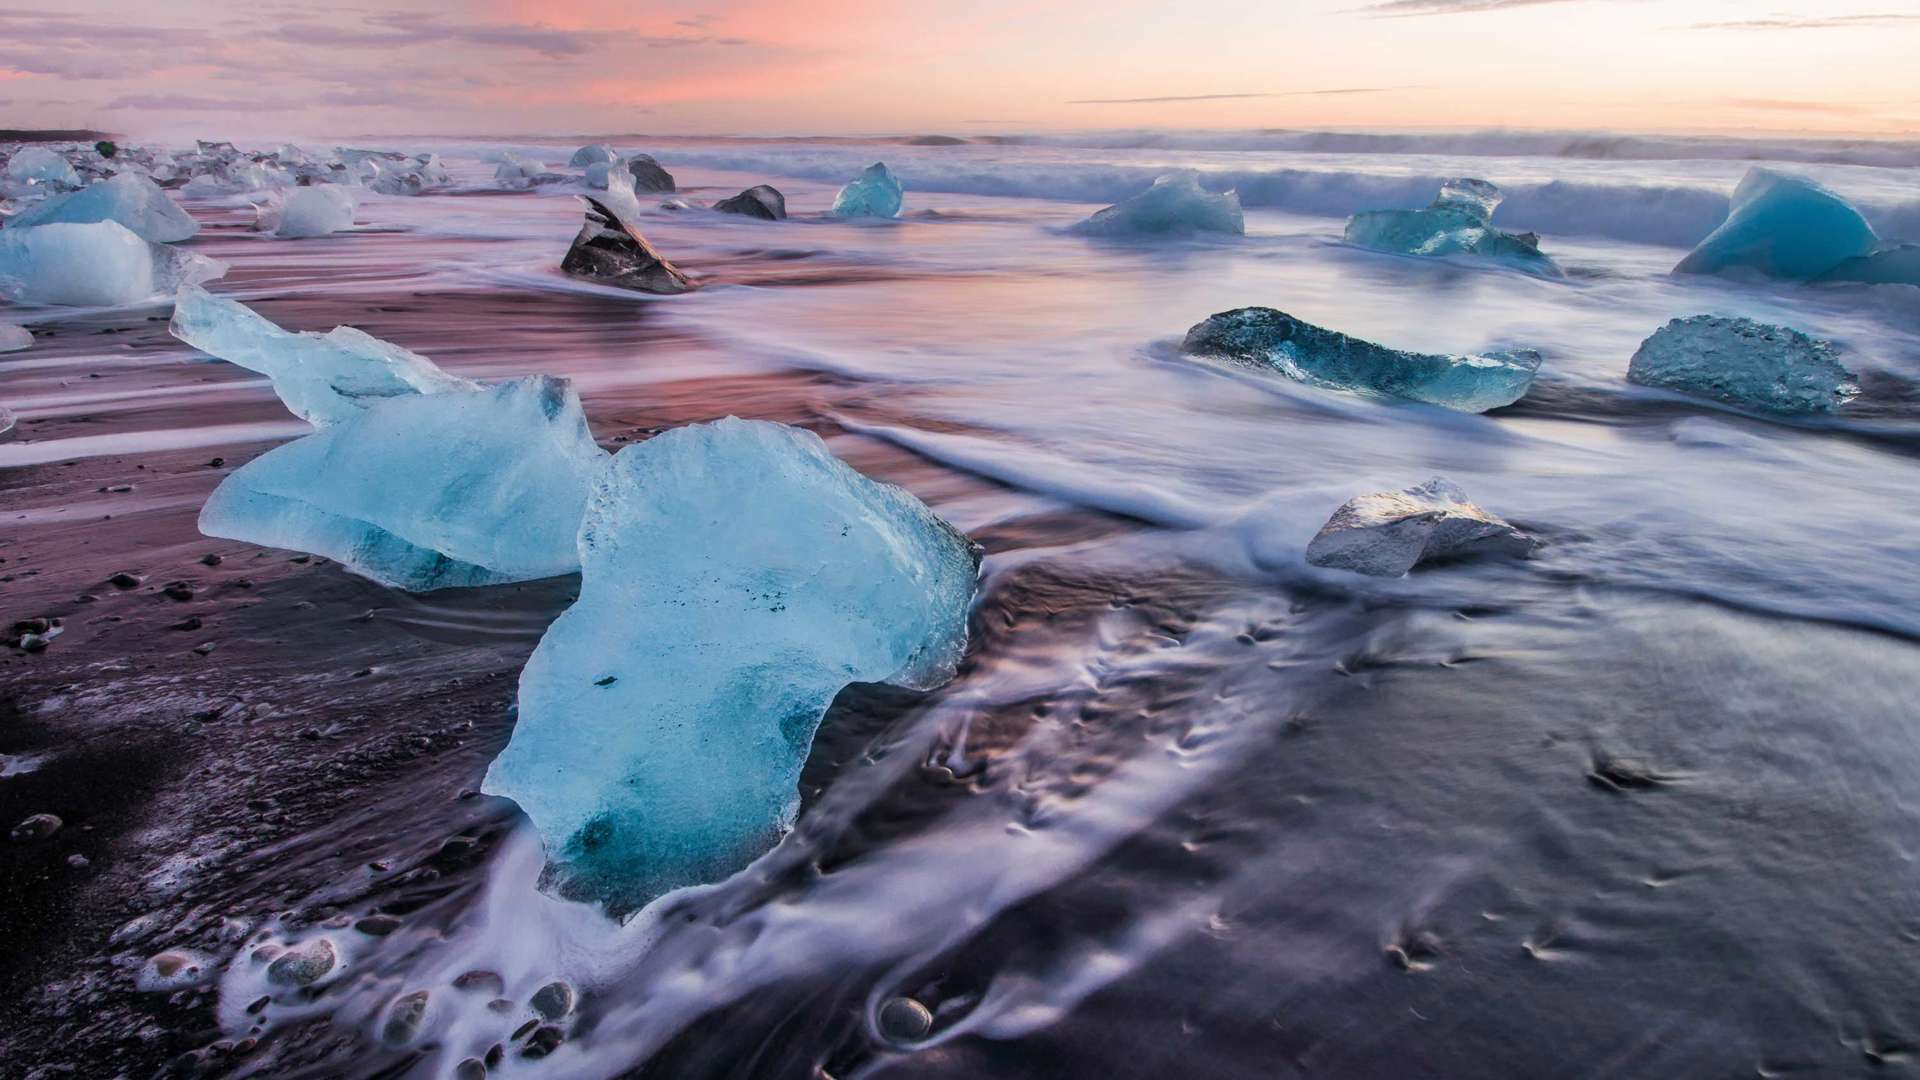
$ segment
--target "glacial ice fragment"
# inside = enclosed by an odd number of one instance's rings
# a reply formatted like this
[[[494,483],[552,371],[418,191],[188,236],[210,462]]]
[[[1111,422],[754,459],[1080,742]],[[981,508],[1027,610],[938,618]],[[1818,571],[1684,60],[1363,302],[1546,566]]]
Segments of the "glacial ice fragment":
[[[1723,274],[1730,271],[1801,280],[1817,277],[1850,259],[1871,255],[1880,245],[1878,236],[1860,213],[1837,194],[1806,178],[1754,166],[1746,173],[1734,192],[1728,218],[1673,269],[1675,273]]]
[[[838,191],[830,212],[839,217],[865,217],[892,218],[897,216],[901,208],[903,197],[903,187],[883,163],[876,162]]]
[[[579,600],[553,623],[523,670],[514,736],[489,769],[483,790],[515,799],[539,829],[548,853],[544,887],[570,897],[601,900],[618,916],[676,888],[723,879],[771,848],[796,819],[798,775],[825,710],[842,687],[857,680],[929,689],[950,679],[963,652],[978,566],[977,548],[908,492],[867,479],[834,457],[816,435],[781,424],[729,419],[672,430],[621,451],[601,474],[580,532],[581,586]]]
[[[1542,360],[1534,350],[1516,350],[1479,355],[1422,354],[1397,350],[1306,323],[1272,308],[1251,307],[1215,314],[1190,329],[1181,345],[1185,353],[1278,372],[1308,384],[1344,390],[1371,392],[1429,403],[1464,412],[1482,412],[1516,402],[1528,391]]]
[[[607,143],[585,145],[575,151],[568,162],[570,167],[583,168],[598,164],[607,164],[618,160],[618,155]]]
[[[1643,342],[1630,361],[1628,381],[1778,414],[1826,413],[1852,400],[1860,392],[1853,375],[1836,358],[1836,346],[1787,327],[1762,324],[1746,318],[1703,315],[1674,319]]]
[[[36,226],[0,228],[0,295],[19,303],[88,306],[130,305],[169,293],[184,285],[216,279],[226,273],[225,263],[163,245],[149,243],[114,220],[82,224],[59,222]]]
[[[496,168],[495,180],[507,188],[522,189],[530,188],[545,172],[543,165],[537,162],[525,161],[514,155],[508,153]]]
[[[637,192],[673,192],[677,190],[674,178],[649,155],[642,153],[636,153],[627,158],[624,166],[632,181],[632,189]]]
[[[286,331],[241,304],[190,286],[179,290],[169,330],[175,338],[220,359],[271,377],[276,393],[291,412],[320,427],[353,419],[376,403],[397,397],[477,390],[478,383],[449,374],[424,357],[350,327],[338,327],[326,333]]]
[[[1536,274],[1557,277],[1563,273],[1555,262],[1539,251],[1537,235],[1508,233],[1493,228],[1490,219],[1503,197],[1496,186],[1485,180],[1462,178],[1447,181],[1429,207],[1418,210],[1377,210],[1360,212],[1349,218],[1344,235],[1346,242],[1371,249],[1419,256],[1471,255],[1503,261]]]
[[[781,192],[769,185],[762,184],[745,189],[737,195],[713,203],[713,210],[770,220],[784,220],[787,216],[784,197]]]
[[[198,524],[203,534],[324,555],[377,582],[412,591],[528,580],[571,572],[579,566],[575,540],[591,481],[608,457],[593,441],[577,396],[565,379],[534,376],[466,390],[388,398],[351,417],[263,454],[227,477],[204,505]]]
[[[80,176],[63,155],[44,147],[29,146],[16,151],[7,163],[7,176],[12,179],[32,183],[53,183],[78,188],[82,183]]]
[[[33,335],[24,327],[9,323],[0,323],[0,353],[23,351],[31,347],[33,343]]]
[[[258,224],[261,231],[268,231],[281,238],[304,238],[324,236],[353,225],[357,202],[352,192],[342,185],[323,184],[294,188],[260,208]]]
[[[691,279],[655,251],[628,218],[612,209],[609,202],[582,196],[588,207],[583,227],[563,259],[562,272],[631,290],[662,294],[686,292],[696,287]]]
[[[1462,489],[1447,479],[1437,478],[1403,491],[1374,493],[1357,497],[1342,505],[1309,543],[1305,557],[1310,564],[1376,576],[1397,577],[1423,563],[1488,555],[1525,557],[1538,543],[1504,520],[1470,502]]]
[[[1171,233],[1214,232],[1245,235],[1244,218],[1237,193],[1231,190],[1221,194],[1208,193],[1200,187],[1197,173],[1179,172],[1159,176],[1145,192],[1098,211],[1073,227],[1073,231],[1087,235],[1113,237]]]
[[[606,162],[595,162],[586,166],[583,173],[583,179],[589,188],[604,190],[608,188],[612,172],[617,167],[616,163]]]
[[[1903,284],[1920,286],[1920,244],[1899,244],[1868,255],[1849,258],[1817,277],[1817,281],[1875,284]]]
[[[130,172],[123,172],[77,191],[52,197],[20,214],[7,223],[11,229],[61,222],[82,224],[104,221],[118,222],[144,240],[155,243],[171,243],[186,240],[198,233],[197,223],[160,188],[146,177]]]

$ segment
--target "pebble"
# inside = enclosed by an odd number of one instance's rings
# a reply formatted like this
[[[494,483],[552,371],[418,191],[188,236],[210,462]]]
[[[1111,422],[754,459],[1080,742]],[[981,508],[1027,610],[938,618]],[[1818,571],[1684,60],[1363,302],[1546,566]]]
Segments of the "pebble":
[[[66,862],[69,867],[76,869],[84,869],[90,866],[90,862],[84,854],[74,853],[67,857]]]
[[[483,970],[472,970],[457,976],[452,983],[455,988],[464,992],[485,993],[497,997],[504,993],[504,979],[495,972]]]
[[[114,574],[107,581],[119,589],[133,589],[143,583],[144,578],[131,572],[122,571]]]
[[[211,642],[205,642],[195,647],[192,651],[197,654],[204,656],[210,654],[216,647],[215,643]]]
[[[37,652],[44,651],[50,642],[50,637],[36,633],[28,633],[21,636],[19,640],[19,647],[27,652]]]
[[[453,1080],[484,1080],[488,1074],[487,1066],[481,1059],[470,1057],[459,1062],[455,1067],[453,1073]]]
[[[178,631],[191,631],[200,629],[204,624],[202,618],[196,615],[187,617],[171,625],[170,629]]]
[[[926,1006],[913,998],[901,996],[889,999],[881,1007],[878,1014],[878,1024],[882,1035],[888,1039],[897,1042],[913,1042],[924,1038],[932,1028],[933,1016]]]
[[[550,1025],[543,1025],[533,1032],[522,1051],[522,1056],[529,1058],[542,1058],[550,1054],[564,1042],[564,1033],[560,1028]]]
[[[216,553],[207,553],[200,558],[200,564],[211,567],[220,565],[223,561],[223,557]]]
[[[196,591],[188,581],[172,581],[163,586],[162,593],[171,599],[183,602],[193,600]]]
[[[223,466],[225,462],[223,457],[214,457],[208,462],[208,466],[217,468]]]
[[[189,950],[168,950],[155,955],[144,964],[136,977],[136,987],[143,992],[169,992],[197,985],[211,978],[214,966],[210,958]]]
[[[429,991],[419,990],[403,996],[395,1001],[389,1009],[382,1031],[382,1037],[387,1043],[399,1045],[410,1042],[420,1034],[429,998]]]
[[[290,986],[308,986],[330,973],[336,965],[337,953],[331,941],[322,937],[289,948],[270,963],[266,974],[270,982]]]
[[[550,1021],[556,1021],[564,1018],[573,1012],[576,1002],[576,991],[565,981],[554,981],[539,988],[531,997],[530,1004],[535,1013]]]
[[[354,929],[369,936],[383,937],[392,933],[402,925],[401,920],[389,915],[369,915],[353,923]]]
[[[16,841],[30,841],[44,839],[56,833],[64,824],[60,817],[48,813],[39,813],[24,819],[11,830],[10,837]]]

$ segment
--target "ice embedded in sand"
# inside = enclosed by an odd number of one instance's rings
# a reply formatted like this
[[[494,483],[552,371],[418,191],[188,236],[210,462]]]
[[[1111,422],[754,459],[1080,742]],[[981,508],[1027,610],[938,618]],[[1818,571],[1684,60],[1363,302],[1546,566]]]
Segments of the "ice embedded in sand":
[[[299,238],[324,236],[352,226],[356,209],[356,201],[352,192],[342,185],[323,184],[294,188],[260,209],[258,227],[281,238]]]
[[[1346,242],[1371,249],[1421,256],[1470,255],[1500,260],[1538,275],[1561,276],[1559,266],[1538,250],[1538,238],[1531,234],[1510,234],[1492,227],[1491,219],[1503,196],[1495,185],[1484,180],[1464,178],[1447,181],[1429,207],[1416,210],[1376,210],[1359,212],[1349,219],[1344,236]]]
[[[397,397],[476,390],[477,383],[448,373],[424,357],[350,327],[338,327],[326,333],[286,331],[238,302],[215,296],[196,286],[178,292],[169,331],[179,340],[223,360],[269,376],[278,395],[292,413],[317,425],[340,423],[356,417],[374,404]]]
[[[258,457],[227,477],[207,501],[198,520],[203,534],[324,555],[375,581],[409,591],[521,581],[567,573],[578,568],[575,539],[592,479],[608,458],[593,440],[577,397],[566,379],[535,376],[470,389],[391,398]]]
[[[1872,255],[1880,246],[1879,238],[1860,212],[1835,193],[1809,179],[1755,166],[1746,173],[1734,192],[1728,218],[1675,266],[1674,273],[1722,274],[1732,272],[1791,279],[1809,279],[1824,274],[1851,259]]]
[[[33,335],[24,327],[9,323],[0,323],[0,354],[26,350],[33,345]]]
[[[21,228],[53,223],[90,223],[104,221],[116,221],[144,240],[155,243],[173,243],[191,238],[198,233],[198,224],[152,180],[132,172],[124,172],[77,191],[53,197],[24,211],[8,222],[8,228]]]
[[[1140,194],[1099,211],[1072,227],[1074,231],[1087,235],[1109,237],[1178,233],[1211,232],[1245,235],[1244,215],[1236,192],[1210,193],[1201,188],[1197,173],[1179,172],[1159,176],[1148,189]]]
[[[58,223],[0,229],[0,296],[23,304],[90,306],[113,306],[133,304],[171,293],[184,285],[212,280],[226,273],[225,263],[144,240],[116,221],[85,223]]]
[[[901,208],[904,190],[899,182],[883,163],[876,162],[839,190],[830,211],[839,217],[865,217],[892,218],[897,216]]]
[[[1541,363],[1540,354],[1528,349],[1477,355],[1422,354],[1394,349],[1303,322],[1273,308],[1251,307],[1215,314],[1188,330],[1181,349],[1188,354],[1278,372],[1305,383],[1336,389],[1376,393],[1423,402],[1465,412],[1480,412],[1515,403],[1527,392]]]
[[[11,179],[31,183],[51,183],[77,187],[82,183],[81,177],[63,155],[44,147],[30,146],[17,150],[7,162],[6,175]]]
[[[1701,315],[1673,320],[1645,340],[1630,361],[1627,379],[1637,384],[1668,389],[1762,411],[1786,415],[1830,412],[1859,394],[1854,375],[1838,361],[1836,346],[1787,327],[1763,324],[1744,318]]]
[[[842,687],[857,680],[929,689],[950,679],[964,650],[978,567],[977,548],[908,492],[866,478],[836,458],[814,433],[778,424],[730,418],[670,431],[620,452],[600,477],[579,537],[582,578],[579,600],[551,625],[521,675],[519,717],[511,741],[489,768],[483,790],[513,798],[536,824],[547,849],[546,889],[624,914],[675,888],[721,880],[771,848],[792,824],[798,807],[797,778],[824,712]]]
[[[1900,244],[1876,252],[1870,255],[1849,258],[1820,275],[1816,280],[1823,282],[1920,285],[1920,244]]]
[[[1376,576],[1401,576],[1422,563],[1487,555],[1519,557],[1529,554],[1538,544],[1509,523],[1473,504],[1459,486],[1441,477],[1402,491],[1374,493],[1357,497],[1342,505],[1309,543],[1305,558],[1310,564]]]

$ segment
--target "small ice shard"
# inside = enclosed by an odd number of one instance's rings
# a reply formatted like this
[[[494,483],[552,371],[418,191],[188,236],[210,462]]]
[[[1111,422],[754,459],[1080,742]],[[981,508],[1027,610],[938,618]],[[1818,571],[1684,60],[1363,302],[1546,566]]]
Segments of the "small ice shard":
[[[527,580],[567,573],[579,568],[575,539],[591,481],[608,457],[592,440],[577,396],[565,379],[537,375],[467,390],[389,398],[351,417],[270,451],[229,475],[207,501],[198,520],[203,534],[324,555],[377,582],[411,591]]]
[[[150,179],[127,171],[77,191],[52,197],[8,221],[8,228],[20,228],[60,222],[81,224],[114,220],[145,240],[155,243],[171,243],[186,240],[198,233],[197,223]]]
[[[0,323],[0,353],[8,353],[26,350],[33,345],[33,335],[24,327],[9,323]]]
[[[600,143],[583,146],[574,152],[569,161],[569,167],[583,168],[598,164],[609,164],[619,159],[617,154],[609,144]]]
[[[223,360],[271,377],[276,393],[294,414],[318,426],[343,422],[359,415],[374,404],[396,397],[477,390],[478,383],[449,374],[424,357],[350,327],[338,327],[326,333],[286,331],[239,303],[213,295],[198,287],[186,287],[178,293],[169,330],[179,340]]]
[[[324,184],[293,188],[259,210],[258,228],[282,238],[304,238],[324,236],[352,226],[356,209],[356,201],[352,192],[342,185]]]
[[[1073,231],[1087,235],[1110,237],[1176,233],[1214,232],[1245,235],[1244,218],[1237,193],[1231,190],[1221,194],[1211,194],[1200,187],[1198,173],[1178,172],[1159,176],[1145,192],[1096,212],[1073,227]]]
[[[16,151],[7,163],[7,176],[12,179],[29,183],[51,183],[74,187],[82,186],[82,179],[63,155],[44,147],[28,146]]]
[[[744,215],[769,220],[783,220],[787,216],[784,197],[781,192],[769,185],[762,184],[745,189],[737,195],[715,202],[712,208],[717,211]]]
[[[601,200],[582,196],[588,206],[583,227],[564,258],[561,267],[565,273],[606,283],[617,287],[652,293],[671,294],[686,292],[696,287],[691,279],[655,251],[632,223]]]
[[[1348,570],[1373,576],[1398,577],[1422,563],[1487,555],[1525,557],[1538,543],[1504,520],[1470,502],[1461,488],[1446,479],[1437,478],[1403,491],[1374,493],[1357,497],[1342,505],[1309,543],[1305,558],[1311,565]]]
[[[1530,272],[1557,277],[1562,273],[1556,263],[1539,251],[1537,235],[1505,233],[1491,226],[1491,217],[1503,198],[1496,185],[1480,179],[1460,178],[1447,181],[1434,201],[1424,210],[1366,210],[1350,217],[1343,236],[1346,242],[1371,249],[1422,256],[1471,255],[1505,261]]]
[[[637,153],[625,159],[625,168],[632,179],[632,189],[637,192],[673,192],[677,190],[674,178],[649,155],[642,153]]]
[[[541,832],[548,857],[542,886],[567,897],[598,900],[620,916],[675,888],[724,879],[770,849],[793,824],[799,801],[795,783],[824,712],[842,687],[857,680],[931,689],[951,678],[966,645],[968,612],[978,572],[978,549],[908,492],[868,479],[841,462],[810,432],[774,423],[729,419],[675,429],[621,451],[599,477],[579,538],[582,578],[579,599],[551,625],[521,674],[519,717],[511,741],[490,766],[483,790],[515,799]]]
[[[137,303],[172,292],[182,286],[215,279],[226,273],[225,263],[144,240],[116,221],[102,221],[84,224],[62,223],[0,229],[0,295],[19,303],[88,306],[115,306]]]
[[[1481,412],[1511,404],[1525,395],[1541,364],[1540,354],[1530,349],[1477,355],[1421,354],[1394,349],[1306,323],[1272,308],[1251,307],[1215,314],[1190,329],[1181,346],[1186,353],[1281,373],[1308,384],[1344,390],[1371,392],[1429,403],[1464,412]]]
[[[1703,315],[1674,319],[1643,342],[1630,361],[1628,381],[1778,414],[1827,413],[1855,398],[1860,393],[1853,376],[1836,358],[1836,346],[1787,327],[1762,324],[1746,318]]]
[[[1920,244],[1900,244],[1876,252],[1870,255],[1849,258],[1820,275],[1816,280],[1824,282],[1840,282],[1874,284],[1903,284],[1920,286]]]
[[[1837,194],[1806,178],[1754,166],[1746,173],[1734,192],[1728,218],[1673,269],[1675,273],[1723,274],[1730,271],[1791,279],[1811,279],[1850,259],[1870,255],[1880,247],[1879,238],[1861,214]]]
[[[884,164],[877,162],[869,167],[858,177],[841,188],[832,205],[831,211],[835,216],[892,218],[897,216],[901,208],[903,196],[902,186]]]

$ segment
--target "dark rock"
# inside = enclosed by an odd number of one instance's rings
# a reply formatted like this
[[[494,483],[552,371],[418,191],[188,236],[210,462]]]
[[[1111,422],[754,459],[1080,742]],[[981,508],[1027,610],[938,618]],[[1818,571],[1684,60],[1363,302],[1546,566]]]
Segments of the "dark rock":
[[[120,589],[134,589],[143,583],[144,578],[131,572],[122,571],[113,575],[108,579],[109,583]]]
[[[877,1018],[881,1034],[888,1039],[897,1042],[912,1042],[924,1038],[932,1028],[933,1016],[926,1006],[913,998],[901,996],[890,999],[881,1006]]]
[[[11,629],[15,635],[35,634],[46,635],[52,628],[56,621],[46,618],[31,618],[18,621],[13,624]]]
[[[175,623],[170,625],[170,629],[178,631],[191,631],[200,629],[204,625],[201,616],[196,615],[187,617]]]
[[[174,600],[184,602],[192,600],[195,595],[195,591],[191,583],[184,581],[174,581],[166,584],[162,589],[162,594]]]
[[[205,642],[196,646],[192,651],[197,654],[204,656],[210,654],[216,647],[215,642]]]
[[[530,999],[531,1008],[541,1017],[550,1021],[559,1021],[573,1012],[576,1002],[576,993],[570,985],[563,981],[554,981],[539,988]]]
[[[696,287],[692,280],[656,252],[635,227],[598,199],[582,196],[588,206],[583,227],[564,258],[560,268],[568,274],[631,290],[661,294],[683,293]]]
[[[90,866],[90,862],[85,855],[77,853],[69,855],[66,860],[67,865],[74,869],[85,869]]]
[[[355,930],[370,936],[383,937],[392,933],[402,925],[401,920],[389,915],[371,915],[360,919],[353,924]]]
[[[452,984],[455,988],[465,992],[482,993],[498,996],[504,992],[504,978],[495,972],[483,970],[472,970],[457,976]]]
[[[382,1039],[390,1044],[402,1045],[416,1039],[421,1031],[429,998],[429,991],[419,990],[400,997],[389,1008],[382,1030]]]
[[[676,188],[675,179],[650,156],[645,154],[635,154],[627,159],[626,168],[633,178],[635,192],[674,192]]]
[[[44,839],[56,833],[64,824],[60,817],[48,813],[39,813],[24,819],[11,830],[10,837],[16,841],[34,841]]]
[[[528,1058],[542,1058],[550,1054],[564,1042],[564,1033],[560,1028],[550,1025],[543,1025],[533,1032],[522,1051],[522,1056]]]
[[[497,1067],[505,1057],[505,1047],[498,1042],[489,1047],[484,1057],[484,1061],[489,1068]]]
[[[208,463],[208,467],[222,467],[224,464],[224,457],[213,457]]]
[[[453,1080],[485,1080],[488,1074],[487,1065],[479,1058],[466,1058],[459,1062],[453,1070]]]
[[[712,208],[717,211],[744,215],[769,220],[784,220],[787,216],[784,197],[776,188],[763,184],[746,189],[737,195],[714,203]]]
[[[211,567],[220,565],[223,561],[223,557],[216,553],[209,553],[202,556],[199,561],[203,565]]]

